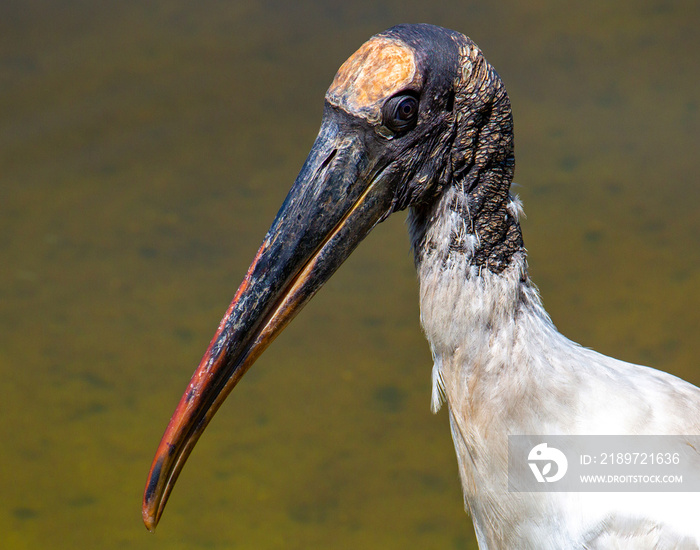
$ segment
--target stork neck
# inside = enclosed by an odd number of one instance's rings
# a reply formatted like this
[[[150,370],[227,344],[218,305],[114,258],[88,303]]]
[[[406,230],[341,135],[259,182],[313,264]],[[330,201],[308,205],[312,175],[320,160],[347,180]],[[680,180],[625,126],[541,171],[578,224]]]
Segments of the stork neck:
[[[514,171],[513,121],[510,102],[500,77],[472,43],[462,51],[464,70],[470,74],[456,89],[454,131],[450,155],[450,176],[437,197],[412,206],[409,216],[409,225],[420,286],[421,320],[435,359],[434,381],[438,383],[443,361],[457,361],[461,368],[489,370],[492,365],[502,364],[517,337],[518,321],[527,316],[527,325],[534,331],[555,331],[527,274],[527,259],[518,218],[521,211],[520,201],[509,193]],[[434,391],[433,409],[439,402]],[[494,342],[502,344],[498,350],[494,350]]]
[[[517,198],[507,196],[500,204],[492,198],[488,199],[495,206],[482,210],[483,218],[475,220],[469,215],[469,210],[454,205],[470,204],[470,198],[459,185],[446,190],[428,213],[411,210],[410,220],[420,291],[421,323],[430,345],[434,361],[432,408],[435,412],[446,398],[450,403],[466,399],[478,401],[480,396],[492,401],[497,392],[491,391],[502,383],[502,369],[522,371],[523,376],[533,375],[532,365],[547,365],[547,361],[532,361],[534,355],[550,353],[553,345],[567,348],[543,307],[537,290],[527,273],[527,258],[518,221],[521,206]],[[494,226],[486,228],[487,234],[479,232],[489,221]],[[483,411],[493,410],[482,406]]]
[[[481,370],[502,361],[517,339],[517,321],[525,311],[542,329],[552,325],[527,274],[527,259],[518,218],[521,208],[519,200],[508,193],[512,171],[512,161],[506,165],[492,166],[477,173],[471,189],[458,181],[443,190],[442,194],[429,208],[412,208],[409,218],[414,254],[420,285],[421,321],[435,359],[433,409],[437,409],[441,400],[441,370],[448,367],[444,361],[455,361],[464,368]],[[494,362],[493,352],[501,355],[499,361]],[[494,341],[499,342],[499,350],[492,349]]]

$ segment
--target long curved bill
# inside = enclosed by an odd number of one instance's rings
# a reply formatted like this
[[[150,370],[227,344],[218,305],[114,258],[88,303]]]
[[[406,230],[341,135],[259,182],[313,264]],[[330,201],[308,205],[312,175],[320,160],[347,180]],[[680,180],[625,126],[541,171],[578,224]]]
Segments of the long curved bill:
[[[367,153],[361,131],[339,121],[327,105],[321,130],[303,167],[264,240],[177,407],[156,452],[145,489],[142,512],[145,525],[151,532],[155,529],[176,480],[199,437],[227,396],[257,358],[334,272],[375,225],[390,213],[393,196],[387,178]]]

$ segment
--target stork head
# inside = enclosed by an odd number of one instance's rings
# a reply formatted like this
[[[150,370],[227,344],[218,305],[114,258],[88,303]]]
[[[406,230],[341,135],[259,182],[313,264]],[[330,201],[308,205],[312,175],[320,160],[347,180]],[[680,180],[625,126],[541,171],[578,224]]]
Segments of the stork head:
[[[509,176],[499,185],[482,175],[495,169],[512,175],[512,134],[509,102],[501,81],[473,42],[459,33],[428,25],[400,25],[371,38],[341,66],[326,95],[321,130],[297,178],[265,238],[172,417],[155,456],[144,495],[143,516],[147,528],[154,530],[171,490],[192,448],[222,402],[264,349],[327,280],[376,224],[393,212],[410,206],[426,213],[446,186],[460,185],[479,201],[489,189],[508,194]]]

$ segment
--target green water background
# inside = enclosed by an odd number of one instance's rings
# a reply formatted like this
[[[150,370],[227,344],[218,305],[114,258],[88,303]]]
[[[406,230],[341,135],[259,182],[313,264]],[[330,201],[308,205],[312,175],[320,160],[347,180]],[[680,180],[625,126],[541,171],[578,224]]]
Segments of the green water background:
[[[184,469],[155,537],[141,525],[140,500],[151,458],[169,417],[316,135],[324,93],[339,65],[371,35],[399,22],[431,22],[471,35],[504,79],[512,100],[516,125],[517,192],[525,201],[524,233],[533,277],[558,328],[573,340],[624,360],[651,365],[700,384],[700,154],[700,4],[696,1],[487,2],[339,1],[202,2],[37,0],[0,2],[0,548],[7,549],[474,548],[471,522],[464,513],[446,413],[429,414],[431,359],[418,322],[417,287],[402,213],[379,226],[246,376],[212,423]]]

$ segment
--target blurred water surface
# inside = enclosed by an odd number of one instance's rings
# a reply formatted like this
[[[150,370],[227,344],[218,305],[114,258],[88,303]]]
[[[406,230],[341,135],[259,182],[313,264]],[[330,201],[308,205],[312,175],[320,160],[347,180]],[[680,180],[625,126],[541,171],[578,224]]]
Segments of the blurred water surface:
[[[399,22],[431,22],[471,35],[503,77],[513,102],[516,125],[516,181],[528,215],[523,224],[533,276],[560,331],[582,344],[629,361],[650,364],[700,384],[700,221],[697,213],[700,128],[700,3],[689,1],[491,2],[336,1],[264,2],[34,1],[0,3],[0,374],[4,382],[0,410],[0,546],[6,549],[473,548],[471,522],[464,513],[446,414],[429,414],[431,360],[418,323],[417,288],[402,213],[378,227],[243,380],[207,431],[185,468],[155,536],[146,533],[139,518],[141,493],[152,455],[175,405],[316,135],[324,92],[339,65],[371,35]]]

